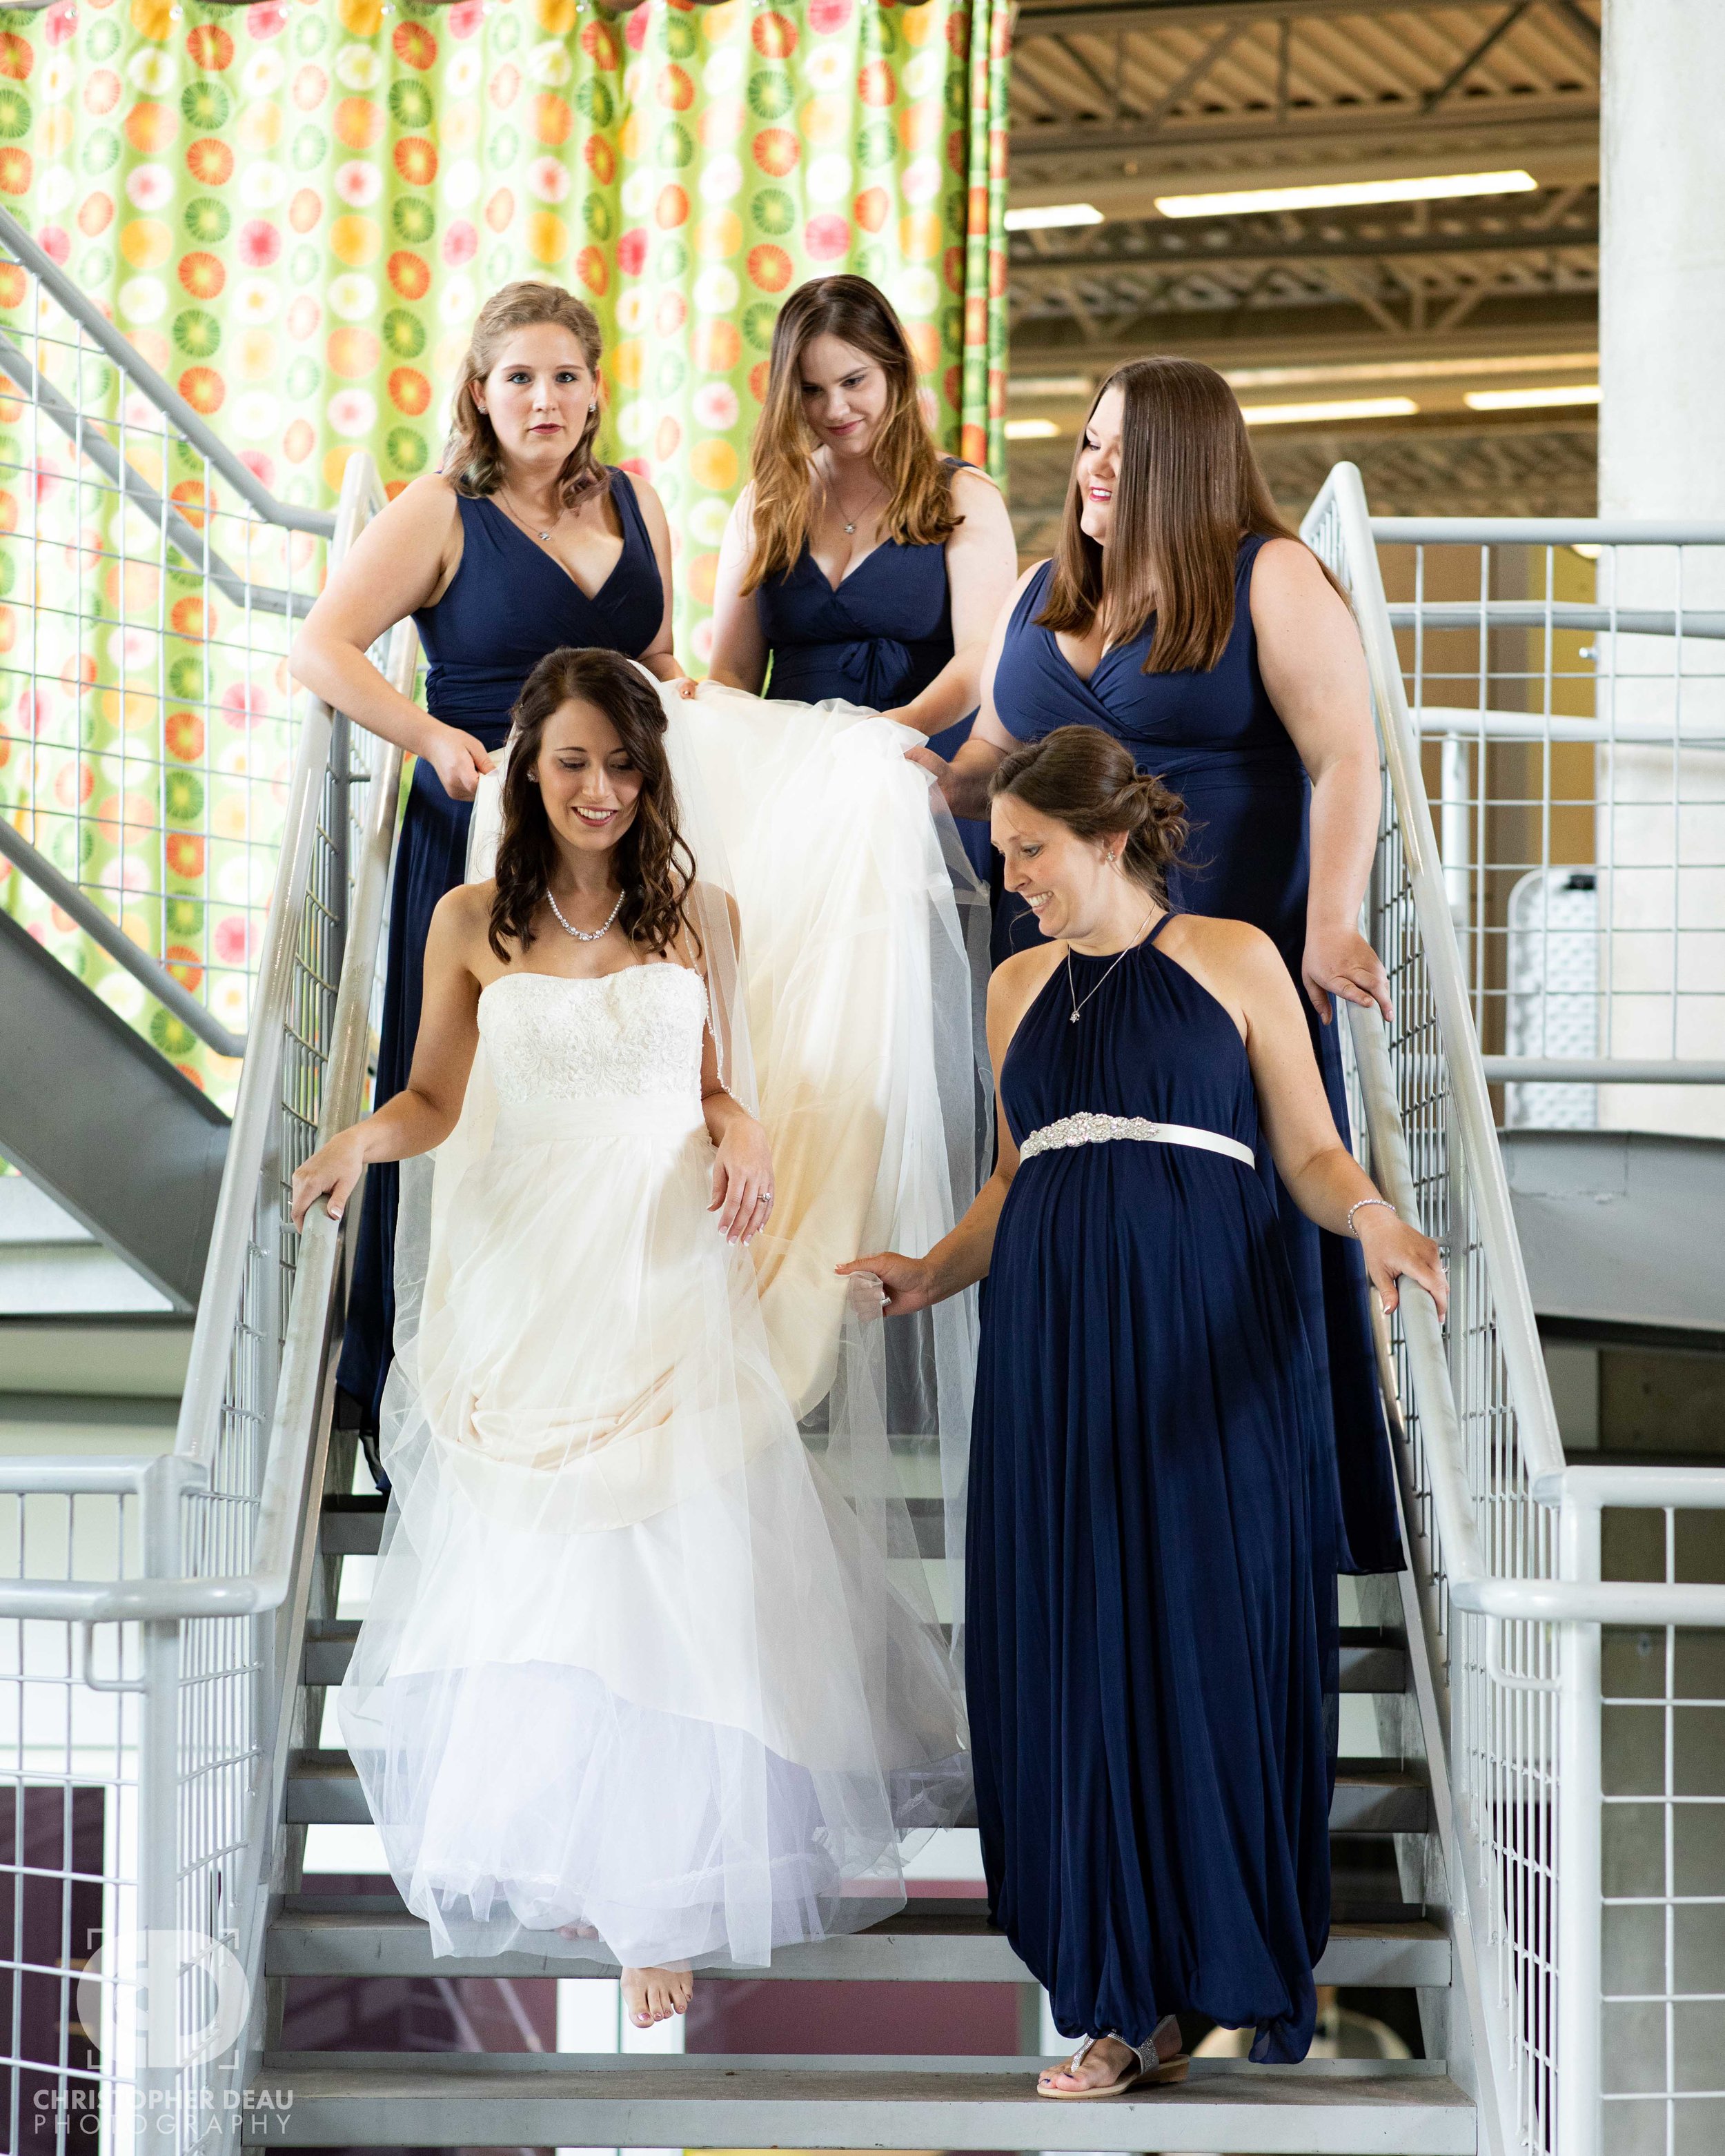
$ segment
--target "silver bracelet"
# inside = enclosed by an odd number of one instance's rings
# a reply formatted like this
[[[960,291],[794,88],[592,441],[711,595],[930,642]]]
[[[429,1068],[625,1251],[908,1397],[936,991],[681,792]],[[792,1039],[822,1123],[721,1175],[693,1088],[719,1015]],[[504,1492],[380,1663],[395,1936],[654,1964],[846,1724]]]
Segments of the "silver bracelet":
[[[1376,1195],[1358,1200],[1348,1209],[1346,1223],[1348,1233],[1357,1235],[1353,1224],[1355,1214],[1364,1208],[1373,1206],[1384,1206],[1395,1214],[1398,1210],[1391,1202]]]

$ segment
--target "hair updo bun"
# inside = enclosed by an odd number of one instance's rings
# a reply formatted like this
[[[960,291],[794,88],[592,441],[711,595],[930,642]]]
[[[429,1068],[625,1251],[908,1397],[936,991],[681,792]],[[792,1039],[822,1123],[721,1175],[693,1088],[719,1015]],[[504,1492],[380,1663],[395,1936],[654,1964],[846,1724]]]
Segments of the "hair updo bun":
[[[1064,726],[1007,755],[990,783],[989,798],[1009,796],[1060,823],[1081,839],[1094,839],[1123,832],[1126,842],[1119,862],[1123,871],[1159,901],[1165,902],[1168,873],[1180,865],[1189,829],[1184,803],[1157,777],[1137,771],[1130,752],[1117,739],[1092,726]]]

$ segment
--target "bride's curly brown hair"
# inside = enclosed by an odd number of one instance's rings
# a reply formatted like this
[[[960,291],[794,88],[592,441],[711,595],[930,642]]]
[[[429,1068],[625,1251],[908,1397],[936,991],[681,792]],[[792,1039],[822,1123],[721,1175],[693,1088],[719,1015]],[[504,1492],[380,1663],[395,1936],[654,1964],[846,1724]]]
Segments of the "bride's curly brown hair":
[[[678,805],[665,747],[666,720],[658,692],[632,662],[613,650],[562,647],[536,665],[515,706],[505,780],[488,942],[501,963],[511,963],[506,940],[524,951],[535,939],[534,917],[548,894],[558,852],[539,788],[531,775],[537,767],[546,724],[564,704],[588,702],[605,714],[643,782],[632,821],[614,847],[615,870],[624,893],[618,926],[655,958],[662,956],[691,927],[685,911],[696,873],[694,858],[678,829]]]

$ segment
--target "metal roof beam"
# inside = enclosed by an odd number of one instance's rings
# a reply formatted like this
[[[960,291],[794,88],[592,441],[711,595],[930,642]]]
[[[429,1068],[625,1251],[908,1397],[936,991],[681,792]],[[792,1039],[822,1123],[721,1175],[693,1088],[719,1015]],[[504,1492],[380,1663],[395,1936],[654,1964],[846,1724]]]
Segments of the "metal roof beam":
[[[1071,4],[1066,0],[1044,6],[1023,0],[1013,29],[1015,45],[1044,36],[1110,35],[1122,30],[1140,33],[1221,23],[1247,26],[1254,23],[1338,16],[1357,18],[1488,10],[1503,6],[1503,0],[1116,0],[1116,4]],[[1591,31],[1596,44],[1599,33],[1574,0],[1552,0],[1574,23]]]
[[[1464,148],[1471,155],[1514,157],[1518,165],[1537,157],[1542,146],[1574,148],[1579,126],[1596,134],[1599,120],[1598,100],[1577,96],[1495,100],[1502,110],[1486,110],[1478,100],[1425,112],[1412,100],[1403,108],[1301,112],[1285,124],[1271,115],[1186,120],[1162,125],[1094,123],[1014,126],[1009,145],[1013,170],[1018,174],[1028,161],[1049,158],[1251,148],[1288,150],[1298,146],[1343,157],[1374,146],[1404,159],[1412,152],[1413,137],[1430,141],[1430,154],[1451,169]],[[1466,137],[1460,148],[1445,137]]]
[[[1009,261],[1009,280],[1034,281],[1043,276],[1117,270],[1173,275],[1197,274],[1218,266],[1240,266],[1283,262],[1363,262],[1425,255],[1464,257],[1505,253],[1546,254],[1555,249],[1597,246],[1599,235],[1595,220],[1582,228],[1526,226],[1497,232],[1470,232],[1461,234],[1385,235],[1377,239],[1353,235],[1337,242],[1307,238],[1281,243],[1253,237],[1219,247],[1194,246],[1177,250],[1161,246],[1131,249],[1121,242],[1102,242],[1084,253],[1070,248]],[[1159,218],[1151,227],[1159,236],[1169,228]]]

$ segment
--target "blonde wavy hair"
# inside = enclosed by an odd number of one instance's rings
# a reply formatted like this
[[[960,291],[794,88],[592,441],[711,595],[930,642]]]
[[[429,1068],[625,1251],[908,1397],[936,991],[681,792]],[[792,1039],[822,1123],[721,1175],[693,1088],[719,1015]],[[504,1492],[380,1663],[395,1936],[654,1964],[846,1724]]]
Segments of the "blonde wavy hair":
[[[503,286],[487,300],[476,317],[452,398],[451,425],[441,468],[459,494],[483,497],[495,493],[504,475],[504,458],[492,422],[475,401],[473,390],[494,368],[506,340],[517,331],[547,324],[565,329],[576,339],[598,385],[603,345],[598,319],[586,305],[562,286],[538,280],[519,280]],[[594,449],[602,414],[598,395],[558,478],[564,504],[570,508],[608,486],[608,475]]]
[[[746,596],[769,578],[787,574],[801,556],[811,522],[810,459],[819,444],[802,412],[801,359],[813,338],[832,334],[880,366],[887,379],[890,401],[871,459],[890,495],[881,526],[885,536],[906,545],[942,544],[963,520],[952,507],[952,485],[918,401],[916,362],[902,325],[887,298],[870,280],[848,274],[813,280],[790,294],[774,325],[764,406],[750,452],[754,547],[741,588]]]

